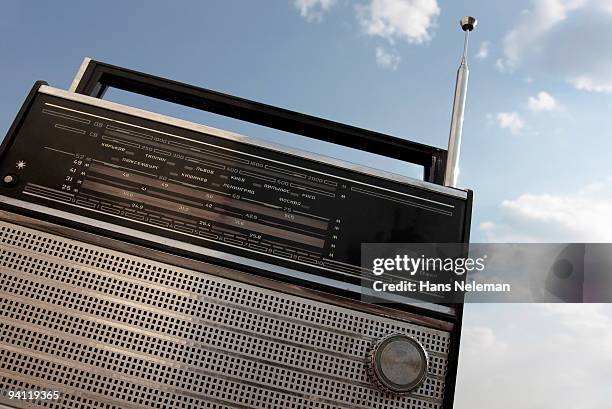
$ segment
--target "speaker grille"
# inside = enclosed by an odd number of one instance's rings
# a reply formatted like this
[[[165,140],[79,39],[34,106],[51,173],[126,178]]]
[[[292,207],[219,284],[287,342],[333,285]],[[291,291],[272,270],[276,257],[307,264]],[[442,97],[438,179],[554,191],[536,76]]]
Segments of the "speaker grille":
[[[61,401],[37,403],[45,407],[90,408],[188,408],[393,408],[432,409],[441,407],[450,337],[446,332],[331,305],[161,263],[0,221],[0,389],[54,389],[62,392]],[[384,394],[373,386],[367,375],[366,358],[368,349],[377,339],[391,333],[405,333],[417,339],[429,353],[430,367],[425,383],[411,395],[399,397]]]

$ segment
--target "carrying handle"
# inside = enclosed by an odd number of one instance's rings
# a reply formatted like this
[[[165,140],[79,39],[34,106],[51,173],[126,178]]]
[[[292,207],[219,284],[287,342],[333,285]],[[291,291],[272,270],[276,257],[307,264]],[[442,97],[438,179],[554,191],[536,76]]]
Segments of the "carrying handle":
[[[331,143],[348,147],[423,166],[425,181],[443,185],[447,151],[442,149],[320,118],[257,102],[124,68],[85,58],[73,82],[70,91],[98,98],[102,98],[109,87],[163,100],[256,124]]]

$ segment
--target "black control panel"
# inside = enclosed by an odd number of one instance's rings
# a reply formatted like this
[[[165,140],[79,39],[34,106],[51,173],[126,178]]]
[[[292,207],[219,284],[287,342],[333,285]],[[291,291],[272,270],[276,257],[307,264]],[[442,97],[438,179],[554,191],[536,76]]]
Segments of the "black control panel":
[[[17,127],[7,137],[0,159],[0,195],[156,235],[276,265],[349,282],[360,282],[360,243],[389,242],[463,242],[470,205],[467,199],[388,179],[236,140],[219,130],[197,131],[158,120],[102,107],[94,102],[86,103],[38,92],[29,102],[29,106]]]

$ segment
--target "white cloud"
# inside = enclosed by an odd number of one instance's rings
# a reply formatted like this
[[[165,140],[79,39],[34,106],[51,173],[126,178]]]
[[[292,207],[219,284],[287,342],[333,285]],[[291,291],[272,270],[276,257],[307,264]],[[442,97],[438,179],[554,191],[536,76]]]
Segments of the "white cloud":
[[[526,243],[539,242],[538,237],[532,236],[527,232],[523,231],[518,227],[507,224],[500,224],[490,221],[486,221],[479,224],[478,228],[485,234],[486,240],[484,241],[495,243]]]
[[[490,221],[485,221],[487,222],[481,222],[479,225],[479,229],[483,231],[490,231],[496,227],[495,223],[494,223]]]
[[[612,397],[612,390],[609,386],[612,374],[612,304],[467,304],[465,308],[465,317],[461,347],[455,404],[457,408],[534,409],[562,408],[567,409],[600,409],[609,408]],[[578,393],[565,393],[561,391],[575,391]]]
[[[323,15],[326,12],[336,3],[336,0],[295,0],[294,5],[300,13],[300,15],[310,22],[318,22],[322,21]]]
[[[501,72],[506,72],[507,70],[507,68],[505,64],[503,59],[499,58],[498,57],[495,64],[497,69]]]
[[[504,57],[499,66],[506,67],[505,71],[510,71],[521,65],[532,65],[547,74],[567,81],[579,90],[602,92],[612,92],[612,47],[609,47],[609,40],[612,36],[612,2],[608,0],[534,0],[533,8],[526,13],[522,13],[514,27],[504,38]]]
[[[356,7],[358,19],[363,30],[367,34],[384,38],[392,43],[396,40],[404,40],[410,43],[422,44],[431,40],[431,30],[435,26],[437,17],[441,12],[436,0],[372,0],[367,4],[363,4]]]
[[[409,43],[420,44],[426,43],[432,39],[432,32],[436,25],[436,20],[440,13],[440,8],[436,0],[369,0],[355,6],[356,17],[362,31],[369,35],[380,37],[393,44],[397,41],[405,41]],[[324,14],[336,4],[338,0],[294,0],[293,3],[295,7],[308,22],[321,22]],[[401,58],[397,52],[388,50],[382,47],[376,47],[376,60],[378,65],[387,69],[396,70],[400,62]],[[481,45],[480,59],[483,53],[488,53],[488,41]]]
[[[464,352],[476,357],[483,353],[504,354],[507,349],[507,344],[499,340],[492,328],[484,326],[469,326],[471,327],[466,327],[462,334],[462,341],[466,346]]]
[[[392,70],[396,70],[401,60],[401,58],[398,54],[393,51],[388,51],[381,47],[377,47],[376,52],[376,62],[380,67]]]
[[[612,242],[612,177],[589,185],[578,192],[566,194],[532,193],[523,194],[514,199],[503,201],[500,207],[502,211],[502,223],[487,221],[480,224],[480,230],[484,232],[488,240],[494,242]]]
[[[520,217],[545,226],[552,226],[566,230],[577,240],[585,241],[594,239],[600,241],[612,241],[612,202],[583,197],[582,195],[569,195],[565,196],[546,194],[524,194],[513,200],[507,200],[502,203],[502,207]]]
[[[504,38],[504,54],[506,58],[506,64],[513,66],[518,64],[520,58],[527,48],[533,47],[533,42],[539,40],[542,35],[559,23],[566,19],[568,12],[581,8],[589,1],[587,0],[534,0],[534,6],[533,10],[524,10],[516,25]]]
[[[556,100],[548,93],[544,91],[540,91],[535,97],[528,97],[528,107],[531,111],[535,112],[548,111],[553,111],[558,109],[558,104]]]
[[[476,58],[481,59],[485,59],[488,57],[489,53],[490,42],[488,41],[484,41],[482,42],[481,42],[479,50],[476,55]]]
[[[587,304],[583,305],[578,308],[574,305],[570,304],[541,304],[540,308],[544,315],[557,318],[560,324],[570,329],[578,331],[584,330],[605,329],[610,330],[610,335],[612,335],[612,319],[602,311],[602,304]]]
[[[516,135],[520,134],[521,130],[524,128],[525,124],[524,120],[520,116],[517,112],[501,112],[496,115],[497,122],[500,128],[504,129],[508,129],[512,134]]]
[[[598,81],[592,78],[587,75],[584,75],[573,78],[570,78],[569,81],[576,89],[581,90],[596,92],[612,92],[612,79],[609,81],[606,80],[602,81]]]

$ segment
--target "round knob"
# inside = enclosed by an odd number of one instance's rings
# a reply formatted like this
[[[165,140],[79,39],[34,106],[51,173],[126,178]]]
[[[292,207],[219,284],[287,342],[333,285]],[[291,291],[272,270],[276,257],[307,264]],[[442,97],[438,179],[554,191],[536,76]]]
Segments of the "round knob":
[[[2,179],[2,184],[9,187],[14,186],[17,184],[18,180],[18,176],[14,174],[6,174]]]
[[[382,390],[397,394],[406,394],[419,387],[426,377],[428,365],[428,357],[426,352],[420,343],[413,338],[402,334],[392,334],[381,339],[374,345],[370,351],[369,362],[369,370],[371,378]]]

